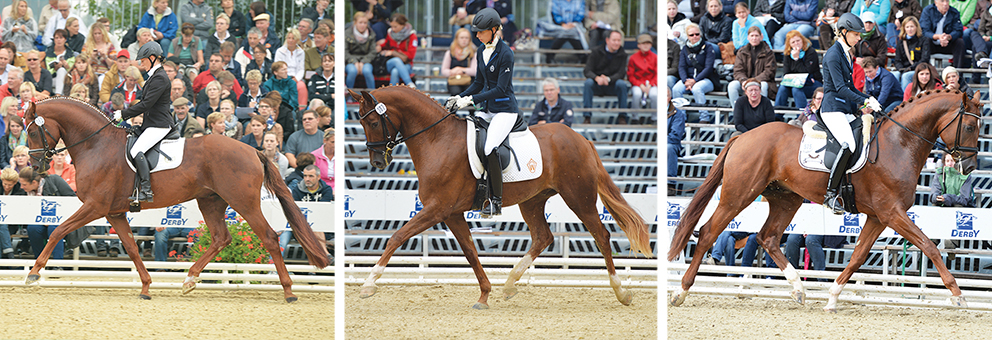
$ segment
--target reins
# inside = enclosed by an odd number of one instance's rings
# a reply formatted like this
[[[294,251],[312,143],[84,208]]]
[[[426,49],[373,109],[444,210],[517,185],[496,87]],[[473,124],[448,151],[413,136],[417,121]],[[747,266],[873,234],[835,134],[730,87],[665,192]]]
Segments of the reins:
[[[885,112],[879,112],[880,115],[887,120],[892,122],[902,129],[910,133],[930,145],[931,149],[936,148],[944,152],[957,156],[959,162],[976,156],[979,151],[977,147],[967,147],[961,146],[960,138],[963,120],[963,116],[967,115],[975,117],[980,119],[980,117],[976,114],[965,111],[964,101],[962,101],[954,119],[943,126],[937,133],[938,137],[955,121],[957,121],[957,132],[955,136],[955,146],[952,148],[948,148],[944,145],[939,144],[936,140],[931,141],[918,133],[910,129],[895,119]],[[876,164],[877,158],[881,152],[877,137],[881,130],[881,121],[869,141],[869,145],[874,144],[876,148],[875,159],[869,159],[869,163]],[[965,152],[970,153],[967,157],[960,156]]]
[[[39,115],[36,114],[36,118],[25,126],[25,132],[33,124],[37,124],[44,134],[42,138],[42,149],[33,149],[28,151],[29,155],[43,152],[42,158],[31,156],[31,158],[44,164],[47,164],[55,154],[59,153],[84,142],[95,136],[114,122],[112,120],[108,120],[107,124],[106,124],[88,136],[70,145],[60,148],[51,148],[47,142],[48,138],[51,138],[57,142],[56,138],[50,134],[45,125],[45,119]]]

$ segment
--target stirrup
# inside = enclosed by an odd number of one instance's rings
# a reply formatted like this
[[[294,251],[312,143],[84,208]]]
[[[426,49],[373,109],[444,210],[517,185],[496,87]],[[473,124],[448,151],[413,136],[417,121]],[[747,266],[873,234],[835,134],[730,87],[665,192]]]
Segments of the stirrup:
[[[823,205],[827,208],[831,210],[833,214],[837,215],[841,215],[845,212],[844,208],[843,199],[840,195],[834,192],[828,191],[825,197]]]
[[[483,208],[480,212],[481,218],[489,218],[493,216],[497,216],[501,215],[501,198],[496,197],[492,197],[486,201]]]

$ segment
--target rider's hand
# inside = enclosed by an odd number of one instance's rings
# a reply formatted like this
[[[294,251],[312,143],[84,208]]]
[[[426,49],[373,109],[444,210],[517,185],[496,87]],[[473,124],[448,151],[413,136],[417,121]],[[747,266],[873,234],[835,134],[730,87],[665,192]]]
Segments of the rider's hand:
[[[451,111],[455,106],[457,102],[460,98],[460,96],[456,95],[448,98],[444,106],[446,110]]]
[[[871,110],[875,112],[879,112],[882,111],[881,105],[880,104],[875,97],[872,96],[865,100],[865,101],[864,105],[871,109]]]
[[[122,111],[120,110],[115,110],[114,113],[113,120],[118,121],[122,121]]]
[[[456,106],[455,107],[459,109],[470,106],[474,105],[473,97],[471,96],[468,96],[464,97],[459,97],[456,102]]]

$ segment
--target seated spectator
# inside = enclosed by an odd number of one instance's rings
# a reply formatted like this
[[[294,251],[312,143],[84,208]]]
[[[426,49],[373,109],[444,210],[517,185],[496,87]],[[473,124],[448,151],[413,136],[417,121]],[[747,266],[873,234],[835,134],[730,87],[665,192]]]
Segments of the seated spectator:
[[[92,105],[96,105],[98,97],[98,79],[90,65],[88,57],[85,55],[78,55],[75,59],[75,63],[70,72],[66,76],[64,83],[66,84],[83,85],[88,89],[87,93],[91,97],[84,99]],[[62,95],[68,95],[71,93],[70,88],[66,88]]]
[[[866,11],[861,14],[861,18],[865,28],[866,33],[862,33],[862,39],[854,47],[855,51],[854,55],[858,58],[874,57],[879,67],[885,68],[887,64],[887,56],[888,44],[879,27],[875,23],[874,13]],[[863,62],[857,61],[857,62],[863,66]]]
[[[584,84],[583,100],[584,108],[592,108],[593,96],[608,96],[617,95],[619,108],[628,108],[627,95],[629,88],[629,83],[624,80],[628,55],[622,46],[623,33],[619,31],[614,31],[608,36],[606,44],[598,46],[592,50],[583,72],[587,79]],[[627,114],[622,111],[617,117],[617,124],[627,124]],[[591,122],[591,112],[583,112],[585,125]]]
[[[650,35],[642,34],[637,37],[637,44],[638,50],[628,58],[627,77],[631,84],[633,99],[638,108],[657,108],[658,75],[657,68],[657,56],[652,50],[653,45]],[[657,121],[656,113],[651,115],[651,121]]]
[[[784,0],[784,24],[776,33],[772,33],[774,38],[774,50],[783,50],[787,49],[787,34],[793,31],[798,31],[804,38],[809,37],[814,35],[815,30],[812,24],[815,19],[818,12],[818,0]]]
[[[204,61],[204,54],[200,47],[201,42],[198,37],[194,35],[193,24],[187,22],[182,25],[181,38],[172,40],[172,46],[168,55],[168,59],[180,66],[179,72],[185,77],[192,79],[197,78]],[[194,89],[194,92],[199,92]]]
[[[258,115],[252,118],[252,120],[249,124],[249,129],[255,136],[255,140],[247,141],[243,138],[242,141],[253,147],[257,148],[261,146],[262,133],[255,134],[255,128],[252,126],[256,120],[257,117],[262,126],[262,132],[267,131],[272,131],[277,134],[279,148],[283,149],[283,141],[285,138],[284,130],[281,124],[276,121],[278,113],[278,109],[281,100],[277,93],[274,95],[271,94],[262,99],[257,108]]]
[[[920,27],[923,32],[924,39],[930,41],[930,52],[952,54],[952,65],[957,68],[964,68],[964,62],[965,45],[962,37],[963,31],[963,27],[958,10],[951,7],[948,0],[934,0],[934,3],[924,8],[920,20]]]
[[[307,18],[314,22],[317,22],[325,18],[329,19],[333,19],[333,13],[326,10],[329,8],[330,0],[316,0],[313,6],[309,6],[304,8],[301,15],[303,18]]]
[[[323,136],[323,143],[321,147],[319,147],[311,152],[315,158],[314,164],[318,169],[319,176],[322,181],[333,190],[335,181],[334,170],[335,158],[334,147],[335,143],[334,139],[335,133],[333,128],[331,128],[322,132]]]
[[[297,92],[297,101],[292,102],[292,107],[306,108],[307,99],[306,86],[304,77],[305,73],[305,52],[298,46],[300,34],[296,29],[291,29],[286,35],[285,41],[284,45],[278,48],[275,54],[274,63],[283,62],[286,66],[286,71],[288,78],[292,80]]]
[[[945,89],[958,90],[967,94],[969,98],[973,97],[975,90],[970,87],[967,83],[961,81],[961,77],[959,73],[955,68],[951,66],[946,66],[942,72],[942,77]]]
[[[237,82],[229,84],[231,86],[225,86],[229,90],[233,90],[239,96],[245,86],[241,71],[244,69],[233,57],[235,50],[235,44],[230,41],[226,41],[221,44],[218,53],[222,58],[222,62],[224,66],[224,71],[227,71],[234,79]],[[222,81],[222,85],[226,85],[223,80]],[[237,97],[233,98],[236,100]]]
[[[306,18],[301,18],[297,25],[295,29],[299,31],[300,39],[298,45],[301,49],[306,50],[314,47],[313,34],[312,36],[314,23],[313,20]]]
[[[116,86],[125,80],[125,71],[131,64],[129,51],[123,50],[117,54],[116,63],[105,73],[101,87],[99,103],[107,103],[111,98],[111,93]]]
[[[733,75],[734,80],[730,82],[727,89],[732,106],[738,102],[739,92],[742,88],[742,83],[749,78],[755,78],[760,83],[761,95],[767,97],[770,93],[774,94],[775,88],[774,82],[776,69],[775,57],[771,49],[766,42],[762,40],[762,34],[759,28],[753,26],[748,33],[748,39],[749,43],[737,51]]]
[[[233,102],[237,100],[242,92],[241,88],[233,75],[227,71],[221,71],[216,76],[216,81],[220,83],[221,87],[221,91],[220,100],[230,100]],[[196,97],[195,103],[200,103],[208,101],[208,97],[206,91],[201,91]]]
[[[224,133],[225,129],[224,124],[224,117],[223,113],[217,112],[209,114],[206,120],[207,124],[207,134],[225,136]]]
[[[170,93],[170,100],[174,100],[180,97],[185,97],[192,102],[192,94],[190,90],[192,86],[192,84],[189,79],[179,74],[177,65],[173,62],[168,60],[162,63],[162,67],[165,71],[170,81],[171,88]]]
[[[151,29],[152,38],[161,46],[166,53],[170,51],[171,42],[175,39],[176,32],[179,27],[178,21],[176,15],[169,6],[169,0],[154,0],[152,5],[142,16],[137,28],[147,28]]]
[[[734,44],[734,49],[739,50],[749,43],[749,38],[751,27],[758,27],[761,37],[768,46],[771,47],[771,43],[768,38],[765,28],[756,18],[750,15],[750,11],[746,3],[747,2],[738,2],[735,6],[735,11],[737,20],[734,20],[732,24],[732,40]]]
[[[29,51],[25,53],[27,61],[28,67],[27,71],[23,72],[23,80],[33,83],[38,91],[40,92],[40,97],[45,98],[49,97],[52,93],[53,89],[53,81],[52,74],[46,68],[42,67],[44,61],[42,58],[42,53],[38,51]],[[14,82],[14,80],[10,80],[10,82]]]
[[[224,72],[224,68],[223,57],[218,54],[213,54],[209,60],[209,67],[207,71],[198,73],[193,82],[193,92],[197,95],[205,88],[208,83],[218,80],[217,77],[221,72]]]
[[[245,77],[247,85],[247,90],[243,92],[239,98],[238,105],[239,108],[248,108],[255,109],[260,101],[267,93],[269,91],[262,86],[262,74],[257,70],[252,70],[247,73]],[[253,115],[258,114],[253,111]]]
[[[43,25],[39,22],[39,27],[44,26],[44,33],[42,37],[42,44],[48,47],[52,46],[56,29],[65,29],[69,18],[76,18],[78,21],[78,17],[75,13],[71,13],[72,9],[68,0],[58,0],[58,11],[49,19],[47,23]],[[85,34],[86,30],[80,22],[80,27],[79,31]],[[68,38],[68,34],[64,37]]]
[[[333,128],[333,112],[331,108],[327,106],[321,106],[314,109],[318,115],[318,130],[325,131],[329,128]]]
[[[19,96],[21,103],[21,110],[26,111],[29,107],[29,103],[33,103],[37,102],[36,93],[35,89],[33,84],[28,82],[22,82],[19,91]]]
[[[857,0],[851,8],[851,13],[852,13],[861,17],[865,13],[872,13],[873,17],[877,19],[875,23],[879,29],[880,32],[886,32],[887,20],[891,11],[891,1],[865,0]]]
[[[673,196],[677,194],[675,181],[670,178],[678,177],[678,157],[682,155],[683,149],[681,142],[685,137],[686,112],[681,109],[674,106],[671,101],[672,97],[672,92],[668,92],[667,133],[667,176],[669,177],[668,184],[668,195]]]
[[[373,31],[378,40],[375,42],[381,45],[381,38],[383,40],[389,27],[388,23],[390,16],[395,8],[400,6],[390,3],[391,1],[383,1],[375,3],[367,0],[351,0],[353,10],[357,12],[363,12],[365,17],[369,19],[369,26]],[[475,3],[480,7],[470,10],[475,11],[469,13],[473,14],[485,6],[484,4]]]
[[[806,121],[817,121],[817,116],[820,112],[821,107],[824,94],[824,88],[820,87],[814,90],[812,98],[797,118],[788,122],[790,124],[801,128]]]
[[[734,122],[736,131],[733,135],[741,134],[749,131],[763,124],[775,121],[776,118],[773,106],[770,100],[761,94],[761,88],[760,83],[756,78],[751,78],[744,82],[746,97],[739,98],[734,108]]]
[[[668,68],[667,84],[670,92],[678,81],[680,76],[679,71],[679,64],[673,61],[679,60],[681,52],[679,45],[675,42],[671,40],[667,40],[668,50]]]
[[[255,47],[260,46],[262,47],[265,53],[265,58],[270,60],[274,52],[269,51],[261,41],[261,32],[256,28],[253,30],[249,30],[247,37],[244,41],[241,48],[234,54],[234,58],[242,67],[241,74],[246,74],[248,69],[247,68],[254,58]]]
[[[589,37],[588,44],[591,46],[597,46],[604,43],[607,36],[610,30],[619,30],[623,27],[620,18],[620,3],[616,0],[608,0],[604,1],[587,1],[586,4],[587,13],[584,20],[585,26]],[[495,2],[493,7],[499,11],[500,6],[496,6]],[[512,46],[512,39],[506,42]],[[508,35],[514,33],[507,31]],[[700,21],[697,18],[692,21]],[[503,25],[506,26],[506,21]],[[502,1],[506,3],[509,1]]]
[[[863,62],[866,78],[864,92],[877,99],[884,111],[882,112],[888,112],[893,108],[902,102],[899,92],[899,82],[885,67],[881,65],[877,58],[871,57],[866,57]]]
[[[3,190],[2,195],[26,195],[26,192],[20,188],[18,177],[18,173],[13,169],[4,167],[2,172],[0,172],[0,180],[2,180]],[[0,259],[14,259],[15,254],[12,243],[11,233],[16,231],[18,227],[13,225],[9,226],[5,224],[0,226],[0,255]]]
[[[531,115],[528,125],[544,124],[549,122],[554,123],[561,123],[571,127],[573,118],[573,108],[572,104],[560,96],[560,88],[558,80],[550,77],[544,79],[541,83],[544,96],[542,100],[538,100]]]
[[[992,40],[992,5],[987,9],[981,11],[979,20],[976,22],[974,30],[970,32],[970,40],[972,43],[972,50],[974,53],[973,59],[976,66],[980,60],[989,57],[990,50],[992,50],[992,43],[989,42]]]
[[[243,125],[239,123],[237,118],[235,115],[235,110],[236,106],[233,101],[229,99],[221,100],[220,107],[220,113],[223,114],[223,134],[236,140],[240,140],[243,134]],[[212,127],[214,125],[208,124]]]
[[[197,121],[196,119],[190,119],[189,112],[190,102],[185,97],[179,97],[172,102],[173,112],[176,118],[177,123],[180,132],[184,138],[191,138],[194,131],[199,129],[202,130],[203,128]]]
[[[305,50],[305,59],[304,63],[306,72],[312,77],[312,73],[320,73],[316,70],[321,67],[323,62],[322,60],[324,55],[329,55],[333,56],[333,47],[330,42],[332,35],[329,29],[321,27],[319,27],[314,31],[312,40],[314,46]]]
[[[49,167],[48,173],[51,175],[57,175],[65,181],[73,191],[76,191],[76,171],[74,165],[67,161],[68,151],[64,149],[62,151],[53,155]],[[65,147],[64,143],[60,142],[56,147],[61,149]]]
[[[947,207],[976,207],[976,202],[973,191],[973,187],[974,177],[963,173],[957,166],[956,168],[957,163],[952,153],[943,153],[943,166],[937,169],[934,177],[930,182],[930,195],[929,200],[931,205]]]
[[[766,37],[774,37],[786,22],[784,14],[786,5],[784,0],[777,0],[773,1],[756,1],[754,7],[754,17],[764,26],[767,33]]]
[[[903,26],[899,34],[897,46],[895,54],[895,70],[893,73],[900,81],[900,88],[904,88],[910,85],[913,80],[916,68],[922,63],[929,63],[931,45],[928,41],[928,39],[923,37],[923,33],[919,28],[919,21],[914,17],[907,17],[902,22]]]
[[[18,145],[13,148],[12,156],[8,166],[19,172],[25,168],[30,168],[32,164],[31,163],[28,146],[26,145]],[[26,135],[21,132],[23,128],[19,121],[16,123],[12,122],[8,128],[12,131],[11,140],[15,134]],[[16,121],[16,119],[12,119],[12,121]]]
[[[681,47],[683,46],[687,40],[685,36],[685,27],[692,22],[687,16],[687,15],[678,11],[678,3],[674,0],[669,0],[667,6],[667,21],[666,23],[669,28],[669,34],[668,39],[677,41]]]
[[[303,171],[303,180],[299,182],[296,186],[291,187],[294,200],[305,202],[329,202],[333,201],[333,189],[319,178],[321,177],[320,169],[315,165],[308,165]]]
[[[334,97],[334,54],[325,54],[323,57],[322,67],[317,69],[315,74],[311,76],[308,82],[308,91],[311,98],[319,99],[327,103],[331,103]]]
[[[222,14],[225,14],[229,19],[228,31],[235,39],[235,41],[240,42],[245,37],[247,20],[244,14],[238,10],[234,8],[234,0],[221,0],[220,5]]]
[[[742,251],[743,253],[741,267],[753,267],[758,246],[756,238],[757,233],[737,232],[733,232],[729,230],[725,230],[719,235],[712,248],[711,256],[712,262],[706,259],[704,263],[713,264],[724,264],[728,266],[736,266],[736,241],[747,238],[746,243]],[[770,266],[774,264],[766,254],[766,261]],[[728,274],[730,277],[734,274]]]
[[[50,176],[43,173],[36,172],[30,167],[25,167],[19,171],[19,181],[22,189],[26,191],[28,196],[76,196],[75,193],[67,183],[60,176]],[[45,247],[49,237],[59,225],[29,225],[28,229],[29,241],[36,260],[39,257]],[[51,254],[51,259],[63,259],[64,241],[60,239]]]
[[[124,100],[124,93],[120,92],[116,92],[111,96],[110,101],[103,104],[102,108],[103,112],[108,118],[113,119],[115,111],[122,110],[126,109],[130,104]]]
[[[586,40],[586,34],[583,22],[586,14],[584,1],[578,0],[552,0],[550,7],[550,16],[551,22],[543,21],[539,21],[537,27],[538,35],[543,37],[546,36],[555,38],[552,42],[551,49],[561,49],[566,42],[571,45],[574,50],[589,50],[589,45]],[[552,53],[545,53],[547,63],[554,63],[556,54]],[[584,63],[584,55],[579,53],[580,63]]]
[[[223,42],[234,41],[235,38],[229,33],[230,19],[226,14],[222,13],[215,18],[215,33],[208,38],[206,42],[206,46],[203,51],[203,57],[208,60],[210,56],[220,51],[220,47]],[[244,72],[239,68],[238,73]]]
[[[269,124],[267,125],[269,129],[278,129],[282,136],[279,140],[280,149],[284,147],[283,141],[287,139],[295,130],[295,123],[293,118],[296,116],[293,109],[286,102],[278,91],[270,91],[265,97],[271,100],[271,106],[270,117],[275,124]]]
[[[297,165],[289,175],[284,178],[284,180],[288,187],[292,189],[302,182],[303,178],[303,170],[307,167],[314,164],[315,160],[314,155],[308,152],[302,152],[296,155]]]
[[[160,261],[162,262],[167,261],[169,250],[172,246],[172,242],[171,239],[177,237],[187,237],[195,228],[161,227],[154,227],[154,241],[152,245],[154,257],[154,261]]]
[[[2,23],[2,33],[0,37],[4,41],[10,41],[15,43],[19,51],[30,51],[36,49],[34,44],[39,32],[38,27],[36,22],[30,14],[30,8],[25,0],[14,1],[17,8],[13,17],[4,16]]]
[[[786,75],[791,74],[807,74],[805,82],[801,87],[790,87],[784,86],[778,91],[775,101],[775,106],[787,106],[787,98],[792,97],[795,104],[793,107],[807,107],[807,98],[812,96],[814,90],[821,87],[823,78],[820,70],[821,66],[817,52],[813,49],[810,41],[798,31],[790,31],[787,36],[788,46],[784,52],[784,72]]]
[[[125,72],[125,81],[116,86],[112,92],[113,93],[120,93],[124,94],[124,101],[130,103],[137,99],[141,99],[143,80],[140,72],[136,66],[129,66]]]
[[[719,82],[719,78],[714,66],[714,62],[719,56],[719,52],[716,46],[703,41],[698,26],[691,23],[686,29],[688,40],[678,59],[679,75],[680,79],[672,89],[672,98],[682,98],[686,91],[691,91],[696,105],[701,106],[706,105],[705,94],[711,92]],[[715,119],[709,110],[699,110],[699,123],[712,123]]]
[[[452,95],[458,95],[468,88],[476,75],[477,67],[476,49],[472,42],[471,33],[466,29],[462,28],[455,32],[455,36],[449,48],[445,53],[442,59],[442,64],[440,72],[442,76],[448,77],[447,86],[448,93]]]
[[[95,73],[97,74],[100,86],[102,86],[103,77],[114,64],[114,60],[118,53],[117,48],[105,26],[101,24],[97,24],[92,28],[90,33],[83,48],[83,54],[89,57]]]
[[[265,133],[264,131],[262,143],[262,154],[276,166],[284,180],[287,176],[292,173],[292,168],[289,167],[288,159],[280,151],[278,147],[276,134],[270,131]]]
[[[136,41],[130,44],[126,47],[133,63],[136,63],[137,52],[139,51],[140,47],[146,43],[154,40],[154,37],[151,32],[151,29],[145,28],[141,28],[136,31]],[[174,50],[170,48],[170,51],[176,51]],[[122,45],[122,49],[124,49],[123,44]],[[175,45],[175,42],[172,43]]]
[[[3,139],[0,139],[0,142],[4,142],[9,141],[6,139],[8,130],[9,120],[23,120],[18,116],[19,108],[18,98],[11,96],[2,99],[0,102],[0,135],[3,135]],[[7,167],[9,164],[9,160],[11,157],[11,149],[7,146],[0,146],[0,169]]]
[[[270,23],[270,14],[262,13],[254,17],[255,28],[258,28],[261,34],[259,40],[263,46],[266,46],[269,51],[274,54],[276,51],[282,44],[275,32],[269,29]]]
[[[263,147],[263,136],[266,132],[266,117],[261,115],[252,116],[247,128],[247,132],[241,139],[242,142],[254,148],[259,149]],[[267,111],[269,109],[268,104],[263,101],[260,105],[259,109],[260,113],[262,111],[261,107],[264,105]]]
[[[390,72],[390,85],[396,85],[401,81],[412,88],[416,88],[411,78],[413,63],[417,50],[417,39],[416,32],[409,23],[405,15],[398,13],[394,13],[390,22],[390,28],[387,32],[384,43],[380,44],[380,50],[379,54],[391,58],[386,62],[387,71]]]
[[[714,44],[726,43],[732,41],[732,31],[733,19],[724,13],[721,0],[709,0],[707,4],[707,13],[702,16],[699,22],[699,26],[702,32],[704,41]]]
[[[377,37],[373,31],[368,28],[368,19],[363,12],[357,12],[354,16],[352,29],[346,30],[345,34],[346,44],[346,86],[349,88],[355,88],[355,80],[359,73],[363,75],[366,88],[375,88],[375,82],[371,62],[375,58],[377,45],[375,43]]]
[[[199,103],[196,108],[195,116],[198,123],[209,129],[210,127],[205,120],[211,113],[220,113],[221,89],[221,83],[215,80],[207,84],[205,91],[208,99]]]
[[[193,24],[196,31],[196,35],[200,41],[206,41],[209,37],[211,28],[214,26],[214,16],[212,11],[212,7],[203,0],[191,0],[181,5],[179,12],[179,17],[181,17],[183,23],[189,23]]]
[[[925,91],[930,91],[938,89],[943,89],[943,85],[933,77],[937,74],[935,67],[926,62],[919,63],[915,71],[915,76],[912,83],[904,89],[903,101],[909,100],[909,98]]]
[[[12,50],[5,47],[0,47],[0,83],[6,83],[8,76],[13,69],[20,69],[10,63],[13,59],[16,54]]]
[[[518,32],[518,28],[515,23],[512,5],[512,1],[506,0],[493,0],[489,6],[496,10],[500,17],[502,28],[501,30],[502,34],[501,38],[510,46],[513,46]],[[610,22],[607,11],[612,11],[610,1],[604,1],[602,6],[606,7],[601,10],[594,6],[589,9],[591,15],[604,15],[603,22]],[[597,44],[602,43],[603,37],[601,35]],[[619,12],[619,4],[616,4],[617,12]],[[607,30],[610,28],[602,28]],[[598,24],[596,27],[599,28]],[[456,32],[457,30],[451,31]]]
[[[788,234],[785,249],[785,254],[791,265],[795,268],[808,270],[810,269],[822,271],[826,269],[826,258],[824,248],[841,248],[846,242],[846,236],[831,235],[795,234]],[[809,258],[812,269],[805,265],[800,250],[804,245],[809,254]],[[828,282],[831,280],[825,279],[818,279],[822,282]]]
[[[296,167],[296,154],[302,152],[309,152],[315,150],[323,145],[323,133],[317,129],[318,125],[317,116],[316,112],[312,110],[307,110],[302,113],[303,130],[295,131],[286,141],[283,149],[289,162],[290,167]]]
[[[76,84],[72,86],[70,92],[69,97],[72,98],[87,102],[89,102],[91,98],[89,93],[89,88],[84,84]],[[91,105],[95,106],[95,104],[91,104]]]
[[[258,71],[261,77],[261,81],[264,82],[271,78],[272,72],[271,68],[272,66],[272,61],[266,58],[267,53],[267,49],[260,45],[256,45],[253,49],[253,57],[245,69],[246,73],[253,71]]]
[[[76,54],[77,53],[67,48],[65,44],[67,36],[67,30],[60,29],[55,32],[52,46],[47,49],[46,54],[45,62],[53,76],[54,93],[63,93],[65,82],[65,77],[74,61]]]
[[[20,85],[23,83],[23,72],[18,68],[16,68],[10,72],[9,71],[8,80],[4,85],[0,85],[0,99],[12,96],[16,98],[19,96]]]
[[[297,98],[298,93],[298,89],[294,80],[288,76],[288,68],[285,62],[278,61],[273,64],[273,77],[264,83],[264,86],[269,89],[270,93],[275,92],[280,94],[282,101],[291,111],[300,108],[305,108],[305,105],[300,105]],[[291,114],[290,117],[284,117],[278,121],[292,124]],[[283,128],[293,128],[287,124],[283,124]],[[276,108],[281,116],[283,112],[280,108]]]
[[[919,0],[892,0],[887,22],[885,29],[888,45],[894,48],[899,46],[897,39],[902,33],[902,27],[905,21],[908,17],[912,17],[918,20],[921,16],[923,7],[920,4]]]

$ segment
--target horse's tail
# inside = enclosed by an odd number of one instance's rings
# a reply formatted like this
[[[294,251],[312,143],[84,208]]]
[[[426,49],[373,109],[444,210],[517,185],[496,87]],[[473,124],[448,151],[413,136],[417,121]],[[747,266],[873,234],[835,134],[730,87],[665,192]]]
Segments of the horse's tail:
[[[668,261],[672,261],[680,254],[687,244],[691,234],[716,190],[722,183],[725,158],[737,137],[731,138],[713,164],[708,175],[701,186],[697,188],[694,196],[686,210],[683,214],[672,238],[671,248],[669,248]]]
[[[329,265],[328,255],[323,240],[318,240],[305,218],[300,209],[295,203],[289,190],[285,183],[281,179],[278,170],[273,163],[266,158],[261,152],[256,151],[263,165],[264,171],[264,185],[266,189],[274,194],[278,199],[285,215],[291,227],[293,234],[305,251],[310,264],[322,269]]]
[[[649,258],[654,256],[650,242],[650,238],[647,225],[642,218],[626,201],[608,173],[600,161],[599,168],[597,191],[604,205],[627,236],[632,251],[636,253],[640,253]]]

